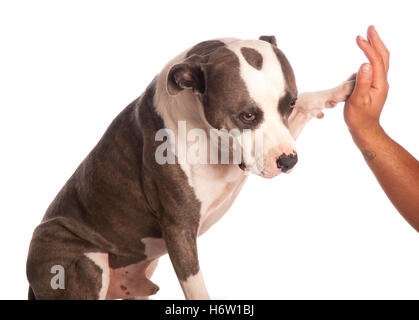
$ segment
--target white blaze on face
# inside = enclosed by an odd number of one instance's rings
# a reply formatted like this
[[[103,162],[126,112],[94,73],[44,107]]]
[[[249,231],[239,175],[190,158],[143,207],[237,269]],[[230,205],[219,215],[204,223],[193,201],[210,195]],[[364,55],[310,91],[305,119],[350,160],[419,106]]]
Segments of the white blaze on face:
[[[230,43],[227,47],[239,56],[241,77],[246,85],[250,96],[263,112],[264,118],[258,129],[262,130],[263,144],[263,159],[253,158],[245,158],[246,166],[255,173],[270,177],[279,173],[276,163],[276,159],[283,153],[288,154],[293,153],[295,142],[281,118],[278,107],[278,102],[286,94],[286,83],[280,63],[270,44],[267,42],[259,40],[247,40]],[[263,61],[262,68],[259,70],[249,64],[243,56],[241,52],[242,47],[252,48],[258,51],[262,55]],[[245,142],[245,148],[249,146],[254,147],[252,143]],[[255,138],[246,137],[245,139],[254,141]],[[242,154],[250,154],[245,149]]]

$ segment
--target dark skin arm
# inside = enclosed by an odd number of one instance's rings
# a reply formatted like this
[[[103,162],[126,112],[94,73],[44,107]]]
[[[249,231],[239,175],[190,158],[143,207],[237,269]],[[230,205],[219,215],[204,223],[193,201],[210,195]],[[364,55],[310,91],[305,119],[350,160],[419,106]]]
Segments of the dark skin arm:
[[[359,36],[357,40],[358,45],[370,62],[362,65],[357,75],[356,85],[353,93],[346,103],[344,109],[345,120],[354,141],[364,156],[367,163],[390,200],[399,212],[413,228],[419,232],[419,162],[406,150],[387,135],[380,124],[380,115],[385,103],[389,87],[387,80],[387,75],[389,67],[389,52],[372,25],[368,29],[367,40]]]

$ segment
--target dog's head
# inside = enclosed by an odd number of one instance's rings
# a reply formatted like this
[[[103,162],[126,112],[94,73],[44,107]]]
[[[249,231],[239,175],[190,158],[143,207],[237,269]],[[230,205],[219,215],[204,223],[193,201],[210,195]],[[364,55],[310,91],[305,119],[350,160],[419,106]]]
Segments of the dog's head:
[[[256,40],[238,40],[225,43],[217,40],[202,42],[189,51],[184,61],[173,66],[168,73],[167,86],[169,94],[175,95],[184,89],[189,89],[199,96],[203,106],[206,120],[213,128],[229,130],[239,129],[241,133],[239,138],[242,155],[242,160],[239,165],[241,169],[250,171],[265,177],[273,177],[282,172],[289,172],[298,160],[295,150],[295,142],[288,129],[288,119],[297,98],[297,89],[293,69],[284,54],[277,47],[275,37],[271,36],[263,36]],[[255,150],[261,147],[262,152]]]

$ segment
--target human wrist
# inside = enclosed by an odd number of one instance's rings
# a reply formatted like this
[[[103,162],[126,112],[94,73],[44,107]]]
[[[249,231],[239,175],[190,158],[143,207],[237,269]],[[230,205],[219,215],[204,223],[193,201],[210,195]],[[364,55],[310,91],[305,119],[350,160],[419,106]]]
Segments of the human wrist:
[[[375,146],[379,138],[380,138],[386,135],[381,125],[377,122],[368,126],[360,128],[354,127],[348,127],[354,142],[357,146],[362,151],[366,148],[370,148]]]

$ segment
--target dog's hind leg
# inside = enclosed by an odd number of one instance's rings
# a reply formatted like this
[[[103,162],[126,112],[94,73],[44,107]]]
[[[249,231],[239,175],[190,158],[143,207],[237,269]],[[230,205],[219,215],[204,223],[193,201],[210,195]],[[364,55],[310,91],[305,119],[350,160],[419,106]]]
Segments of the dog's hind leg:
[[[99,251],[94,246],[76,236],[66,228],[56,223],[44,223],[36,229],[30,246],[27,263],[27,275],[30,286],[29,299],[46,300],[68,299],[75,300],[98,299],[103,286],[102,281],[103,276],[106,275],[106,270],[101,269],[98,265],[84,254],[84,252]]]
[[[110,280],[106,299],[119,299],[142,300],[146,300],[150,295],[154,295],[160,288],[150,280],[150,279],[157,265],[157,259],[155,260],[143,260],[136,263],[114,269],[110,268]]]
[[[28,296],[28,300],[37,300],[32,288],[30,287],[29,286]]]
[[[150,264],[146,270],[145,275],[146,278],[149,279],[151,278],[158,264],[158,259],[154,259],[156,260],[153,260],[151,264]],[[133,298],[131,299],[133,300],[149,300],[149,296],[137,296]]]
[[[75,257],[67,259],[50,259],[43,261],[39,261],[33,264],[30,262],[28,268],[28,277],[30,284],[29,299],[44,300],[93,300],[102,298],[101,293],[103,290],[103,276],[106,272],[102,270],[92,261],[87,257],[81,256],[77,258]]]

